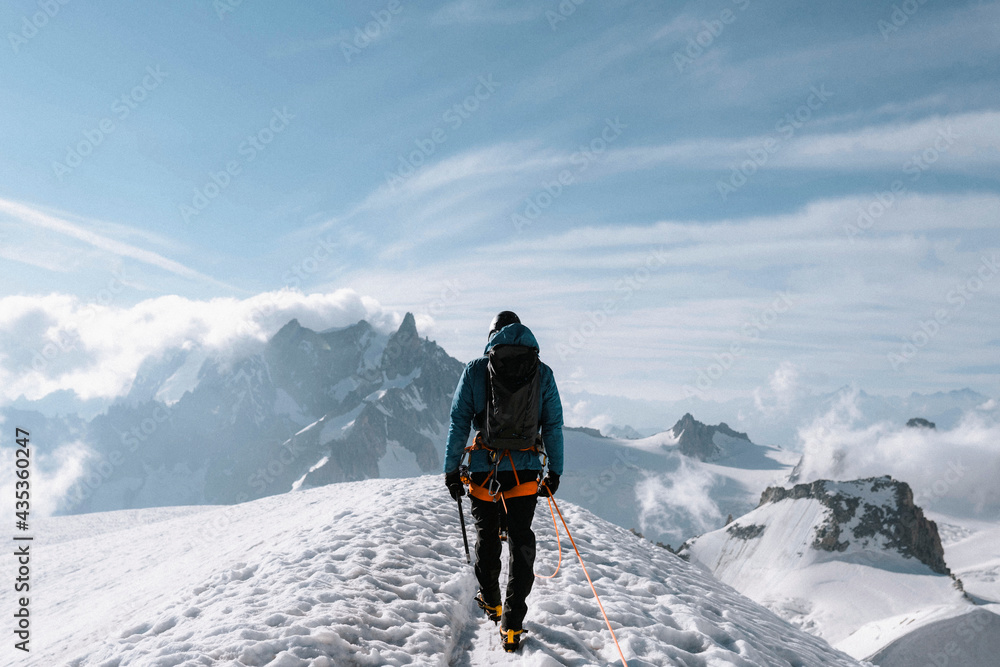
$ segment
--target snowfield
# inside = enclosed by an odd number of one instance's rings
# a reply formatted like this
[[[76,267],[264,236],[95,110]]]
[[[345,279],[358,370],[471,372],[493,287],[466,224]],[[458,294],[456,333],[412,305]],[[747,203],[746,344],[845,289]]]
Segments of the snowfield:
[[[1000,624],[997,588],[992,584],[1000,529],[994,524],[949,518],[946,531],[956,539],[945,547],[948,563],[957,565],[958,576],[971,576],[971,600],[965,596],[950,577],[933,572],[929,567],[886,546],[884,536],[877,535],[860,539],[852,535],[860,513],[841,526],[845,549],[832,551],[819,550],[811,546],[830,515],[830,509],[813,498],[805,497],[766,503],[724,528],[693,539],[685,548],[692,561],[703,565],[719,579],[803,629],[820,636],[847,654],[888,667],[983,667],[1000,664],[1000,656],[983,663],[978,656],[990,654],[1000,643],[990,632]],[[877,492],[858,482],[827,482],[827,493],[854,496],[876,507],[891,508],[896,504],[889,487]],[[936,663],[915,661],[914,656],[930,655],[936,643],[942,647],[953,640],[957,647]]]
[[[555,580],[537,579],[525,625],[529,633],[519,655],[503,654],[493,624],[485,620],[472,601],[476,580],[465,560],[455,504],[446,494],[439,475],[413,479],[373,480],[328,486],[269,497],[239,505],[127,511],[51,518],[37,523],[32,588],[32,640],[30,656],[4,647],[4,665],[124,667],[130,665],[157,667],[206,665],[287,667],[361,665],[620,665],[618,654],[571,547],[564,539],[562,568]],[[696,567],[566,501],[561,504],[630,665],[810,667],[859,665],[856,661],[784,621]],[[540,503],[534,526],[539,538],[538,574],[550,574],[557,566],[557,548],[546,504]]]

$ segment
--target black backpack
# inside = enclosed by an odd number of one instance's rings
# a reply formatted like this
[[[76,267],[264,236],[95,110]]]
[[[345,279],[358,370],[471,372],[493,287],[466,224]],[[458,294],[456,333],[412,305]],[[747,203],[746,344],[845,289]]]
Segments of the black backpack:
[[[539,434],[540,377],[538,352],[537,348],[520,345],[496,345],[489,350],[487,373],[487,402],[483,433],[487,448],[502,450],[524,450],[536,447]]]

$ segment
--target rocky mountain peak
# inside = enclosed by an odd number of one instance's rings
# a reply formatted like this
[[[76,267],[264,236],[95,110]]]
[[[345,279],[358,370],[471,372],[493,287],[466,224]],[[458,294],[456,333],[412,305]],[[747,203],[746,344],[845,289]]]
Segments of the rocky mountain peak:
[[[134,402],[121,401],[88,425],[89,439],[99,456],[118,456],[124,432],[133,444],[123,462],[107,469],[110,483],[75,494],[66,509],[73,512],[144,507],[160,504],[230,503],[327,483],[390,475],[398,477],[440,470],[440,446],[447,431],[451,399],[464,365],[434,343],[418,337],[413,314],[406,314],[398,330],[387,336],[365,321],[317,332],[291,319],[256,353],[234,358],[191,356],[201,367],[185,393],[169,405],[156,398],[162,386],[173,386],[187,356],[162,360],[145,376],[137,378]],[[181,470],[187,483],[176,484]]]
[[[416,367],[420,357],[421,343],[412,313],[407,312],[397,331],[390,336],[382,358],[382,367],[386,373],[386,377],[390,379],[399,376],[409,375]]]
[[[272,344],[279,344],[289,340],[293,340],[302,329],[301,325],[297,319],[293,318],[279,329],[272,337],[269,342]]]
[[[943,548],[936,524],[924,516],[922,509],[914,504],[912,491],[907,483],[895,480],[888,475],[845,482],[822,480],[796,485],[792,488],[770,487],[763,492],[759,506],[788,500],[809,499],[817,501],[828,509],[826,521],[816,529],[812,547],[820,551],[844,552],[854,543],[862,548],[877,546],[887,550],[894,550],[908,558],[914,558],[923,563],[936,573],[948,575],[950,571],[945,562]]]
[[[682,454],[704,461],[710,460],[720,454],[721,450],[715,442],[714,437],[717,432],[729,437],[740,439],[750,442],[749,436],[745,433],[735,431],[723,422],[716,426],[707,425],[695,419],[690,413],[686,413],[672,428],[673,435],[678,438],[678,445]]]
[[[415,318],[411,312],[406,312],[404,317],[397,331],[397,335],[405,335],[411,337],[417,336],[417,328],[415,322]]]

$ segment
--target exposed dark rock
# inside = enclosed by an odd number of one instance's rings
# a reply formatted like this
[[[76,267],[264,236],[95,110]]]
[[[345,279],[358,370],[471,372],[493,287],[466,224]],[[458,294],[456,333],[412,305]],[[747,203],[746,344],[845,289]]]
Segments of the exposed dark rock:
[[[747,434],[735,431],[723,422],[716,426],[707,425],[696,420],[690,413],[686,413],[672,428],[673,435],[679,438],[678,445],[682,454],[704,461],[710,460],[721,453],[720,449],[714,442],[714,436],[716,432],[732,437],[750,441]]]
[[[906,426],[913,428],[923,428],[936,429],[936,424],[930,421],[923,418],[915,417],[907,421]]]
[[[833,482],[821,480],[806,484],[798,484],[789,489],[781,487],[770,487],[762,493],[760,505],[779,502],[788,499],[815,499],[828,508],[827,521],[816,530],[813,549],[842,552],[854,541],[864,544],[877,536],[887,549],[896,550],[905,557],[918,559],[936,573],[951,574],[944,560],[944,552],[935,523],[925,517],[922,510],[914,504],[912,491],[908,484],[884,476],[847,482]],[[893,499],[891,503],[876,505],[865,501],[865,496],[889,490]]]
[[[732,524],[726,530],[727,533],[738,539],[745,540],[753,539],[759,537],[764,531],[766,527],[764,525],[752,524],[744,526],[737,524]]]
[[[673,554],[677,555],[677,552],[668,544],[658,541],[654,543],[658,547],[666,550]],[[648,539],[639,531],[634,528],[628,528],[629,532],[641,539]]]

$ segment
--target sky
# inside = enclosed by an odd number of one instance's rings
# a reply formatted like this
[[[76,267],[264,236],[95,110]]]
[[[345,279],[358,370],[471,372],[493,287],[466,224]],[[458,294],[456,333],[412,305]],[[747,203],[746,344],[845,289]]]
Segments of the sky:
[[[232,351],[267,337],[293,316],[317,330],[366,318],[388,330],[413,311],[421,331],[463,362],[481,354],[492,315],[510,308],[534,331],[562,389],[661,400],[750,396],[792,377],[805,387],[828,390],[847,384],[891,395],[970,388],[995,397],[1000,367],[1000,2],[802,2],[727,0],[679,3],[578,0],[519,2],[481,0],[270,3],[228,0],[159,3],[12,0],[0,6],[0,346],[0,403],[68,389],[87,399],[124,392],[143,358],[180,344]]]

